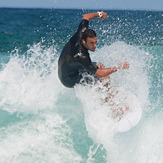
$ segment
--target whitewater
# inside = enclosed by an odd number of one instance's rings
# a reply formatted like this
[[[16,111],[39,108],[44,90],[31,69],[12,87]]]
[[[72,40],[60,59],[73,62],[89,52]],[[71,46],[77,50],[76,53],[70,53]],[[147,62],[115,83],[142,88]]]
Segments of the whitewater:
[[[54,46],[46,48],[40,43],[29,48],[25,56],[19,56],[19,51],[14,51],[10,58],[8,63],[2,65],[2,69],[0,73],[0,90],[1,94],[0,99],[1,117],[0,140],[1,162],[93,162],[97,160],[99,162],[160,162],[163,160],[162,153],[162,138],[163,134],[162,125],[162,112],[161,103],[157,102],[156,109],[151,103],[149,97],[150,82],[148,76],[148,68],[150,61],[150,54],[146,52],[138,47],[130,46],[123,42],[116,42],[111,45],[99,48],[92,57],[93,59],[103,63],[107,66],[113,66],[127,60],[130,64],[129,70],[123,71],[123,70],[111,75],[111,85],[116,86],[120,86],[131,91],[136,95],[140,102],[143,110],[143,116],[140,123],[133,129],[126,133],[115,133],[113,129],[114,123],[106,116],[110,108],[104,104],[101,104],[100,97],[102,96],[96,88],[78,85],[73,89],[66,88],[60,84],[57,74],[57,52]]]
[[[52,43],[47,44],[47,38],[40,39],[37,43],[32,43],[22,50],[21,44],[12,48],[8,53],[4,50],[7,44],[4,43],[4,48],[1,48],[0,57],[0,163],[20,163],[24,162],[46,163],[44,162],[52,163],[56,162],[61,163],[78,162],[95,163],[93,162],[102,163],[163,163],[163,108],[162,95],[163,91],[162,74],[163,71],[162,64],[163,47],[160,41],[155,44],[135,44],[119,39],[110,41],[111,35],[115,32],[114,23],[109,28],[110,33],[108,37],[104,38],[109,32],[100,28],[101,32],[98,44],[100,44],[95,52],[90,54],[92,61],[103,63],[107,67],[112,67],[126,61],[130,64],[129,70],[120,70],[110,75],[110,84],[112,88],[118,89],[122,88],[133,93],[138,99],[142,109],[142,117],[139,123],[133,128],[127,132],[121,133],[115,132],[115,123],[111,116],[111,112],[112,106],[109,106],[101,100],[107,95],[101,84],[92,87],[89,85],[83,86],[78,84],[72,89],[64,87],[58,79],[57,64],[62,46],[65,42],[61,37],[53,38]],[[66,40],[71,36],[67,32]],[[119,99],[114,98],[114,101],[119,102]],[[63,11],[68,14],[70,11]],[[108,29],[108,24],[104,26]],[[98,91],[100,86],[102,91]],[[69,26],[65,24],[64,28]],[[7,32],[6,35],[11,35]],[[71,11],[76,13],[77,11]]]

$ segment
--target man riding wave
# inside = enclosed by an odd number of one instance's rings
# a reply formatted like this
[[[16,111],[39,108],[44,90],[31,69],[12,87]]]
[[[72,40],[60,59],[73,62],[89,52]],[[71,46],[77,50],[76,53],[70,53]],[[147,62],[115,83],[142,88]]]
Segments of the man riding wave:
[[[59,58],[58,63],[58,75],[61,82],[64,86],[71,88],[75,86],[75,84],[81,83],[81,79],[83,79],[83,73],[87,72],[89,74],[96,80],[100,80],[104,78],[108,78],[110,74],[117,71],[117,69],[128,69],[129,65],[127,62],[125,62],[121,64],[117,67],[109,68],[104,68],[103,64],[100,63],[96,64],[91,61],[90,55],[88,51],[89,50],[93,52],[95,51],[97,43],[97,36],[94,30],[90,29],[88,29],[89,21],[92,19],[99,17],[100,19],[104,19],[108,17],[107,13],[103,12],[98,12],[96,13],[92,13],[84,14],[81,22],[79,25],[77,32],[72,36],[63,49]],[[92,82],[89,78],[84,82],[90,83]]]

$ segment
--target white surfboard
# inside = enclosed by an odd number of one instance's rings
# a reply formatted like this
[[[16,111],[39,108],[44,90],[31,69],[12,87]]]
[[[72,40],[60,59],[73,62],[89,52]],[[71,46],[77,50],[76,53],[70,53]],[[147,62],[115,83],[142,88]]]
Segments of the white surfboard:
[[[124,101],[126,107],[127,105],[128,109],[128,110],[123,109],[123,114],[121,111],[121,114],[117,114],[115,127],[115,131],[118,132],[126,132],[130,130],[132,128],[136,126],[139,122],[142,116],[142,110],[140,106],[139,102],[136,96],[131,93],[128,93],[128,94]]]

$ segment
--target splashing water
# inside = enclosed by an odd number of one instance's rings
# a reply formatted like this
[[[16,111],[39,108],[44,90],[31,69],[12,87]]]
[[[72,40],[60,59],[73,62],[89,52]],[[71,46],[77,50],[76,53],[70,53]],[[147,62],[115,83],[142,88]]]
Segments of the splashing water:
[[[56,51],[54,47],[46,48],[40,43],[31,47],[30,47],[26,54],[21,56],[17,50],[14,55],[11,55],[9,62],[3,65],[3,68],[0,73],[0,91],[1,125],[3,125],[0,130],[0,158],[1,162],[64,162],[69,161],[80,162],[81,158],[74,150],[71,135],[71,129],[62,118],[60,115],[55,112],[56,108],[55,104],[57,100],[59,92],[62,91],[62,87],[58,87],[58,82],[56,70],[57,65],[56,61]]]
[[[148,64],[152,61],[149,53],[139,47],[128,45],[123,42],[115,42],[109,46],[106,45],[99,49],[91,56],[93,61],[102,62],[107,67],[115,66],[122,62],[127,61],[131,64],[129,70],[121,70],[111,75],[111,86],[118,88],[122,87],[126,90],[132,92],[138,99],[141,105],[143,112],[143,116],[139,124],[128,132],[124,133],[114,133],[115,122],[111,119],[111,106],[109,106],[101,100],[105,98],[106,94],[105,89],[99,92],[99,85],[95,87],[76,85],[74,89],[69,89],[62,86],[59,81],[57,75],[57,52],[55,46],[46,47],[41,43],[31,46],[25,54],[20,55],[18,50],[12,53],[8,62],[3,64],[0,73],[0,106],[1,110],[0,147],[0,158],[1,162],[32,162],[109,162],[113,163],[124,162],[158,162],[163,159],[160,151],[163,151],[162,142],[162,112],[159,111],[152,115],[150,106],[149,91],[151,87],[151,81],[149,81],[149,68]],[[155,138],[151,143],[151,137]],[[156,128],[154,124],[158,124]]]
[[[47,108],[51,108],[54,104],[54,100],[57,99],[57,76],[55,70],[57,64],[52,62],[54,59],[55,49],[51,48],[47,49],[42,49],[45,47],[42,47],[38,44],[32,47],[28,50],[26,55],[20,56],[17,51],[14,56],[11,56],[10,60],[7,64],[3,66],[3,70],[0,73],[0,91],[2,92],[1,97],[0,108],[12,113],[16,111],[19,112],[23,112],[34,113],[40,110]]]
[[[98,50],[92,58],[97,61],[103,63],[107,67],[111,67],[116,66],[120,63],[126,61],[130,63],[130,68],[127,70],[120,70],[115,73],[110,75],[111,79],[111,86],[116,88],[120,90],[120,88],[124,88],[126,91],[121,97],[122,100],[129,90],[131,92],[138,98],[141,107],[143,111],[143,116],[141,121],[138,125],[128,132],[119,134],[114,132],[115,123],[111,117],[111,113],[112,105],[111,107],[105,104],[103,99],[106,97],[106,93],[99,91],[97,87],[101,87],[101,84],[96,87],[83,87],[79,85],[75,88],[77,97],[82,101],[86,127],[88,134],[97,144],[101,144],[102,144],[107,154],[106,162],[114,162],[118,163],[123,162],[155,162],[155,160],[159,161],[159,157],[162,160],[160,153],[163,149],[161,145],[155,145],[158,152],[157,156],[154,157],[155,151],[152,156],[149,156],[149,151],[154,151],[152,148],[152,143],[147,142],[151,139],[149,131],[152,129],[156,135],[157,139],[156,137],[154,144],[158,144],[163,143],[160,136],[163,135],[162,130],[160,131],[162,127],[161,125],[162,119],[156,120],[157,115],[148,120],[148,115],[150,111],[149,94],[150,82],[148,77],[149,65],[148,65],[151,59],[147,52],[146,52],[141,48],[128,45],[123,42],[116,42],[109,46],[105,46]],[[151,121],[158,123],[157,129],[154,129],[154,125]],[[119,102],[120,98],[114,97],[114,101]],[[91,152],[92,155],[88,158],[92,159],[96,152],[95,153]],[[97,148],[100,148],[99,145],[97,145]]]

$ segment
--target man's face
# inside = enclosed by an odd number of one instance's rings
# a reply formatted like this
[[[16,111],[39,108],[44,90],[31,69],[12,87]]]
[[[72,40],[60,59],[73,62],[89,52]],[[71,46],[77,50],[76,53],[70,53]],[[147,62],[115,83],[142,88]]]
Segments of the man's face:
[[[87,49],[93,52],[95,51],[97,42],[97,37],[92,38],[88,37],[87,38],[87,39],[85,43],[83,43],[83,46]]]

